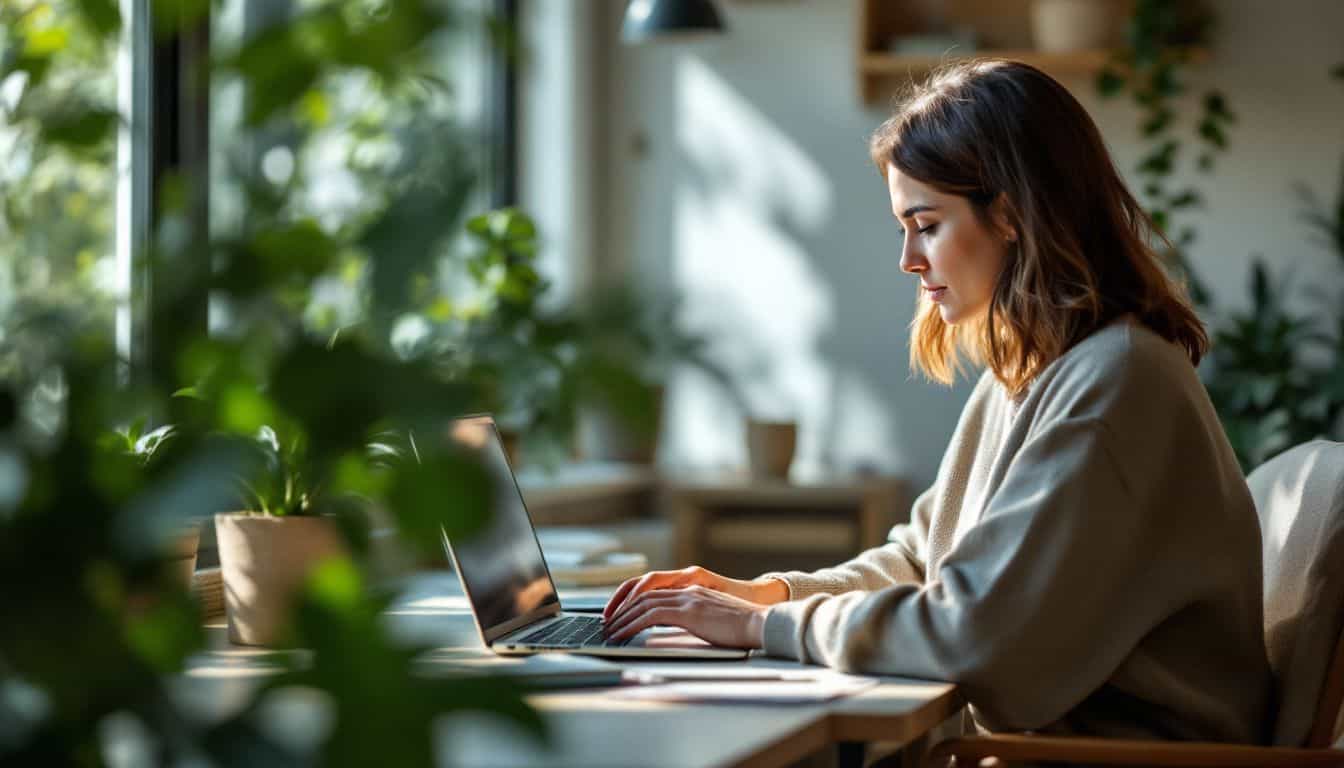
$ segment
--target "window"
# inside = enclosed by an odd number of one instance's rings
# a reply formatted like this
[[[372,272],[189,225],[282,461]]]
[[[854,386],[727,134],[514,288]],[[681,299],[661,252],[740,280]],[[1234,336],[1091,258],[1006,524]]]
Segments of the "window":
[[[39,375],[46,364],[43,346],[21,343],[27,329],[83,320],[105,331],[111,343],[117,297],[126,284],[118,275],[115,252],[117,169],[117,87],[115,19],[90,21],[82,17],[74,0],[6,0],[0,7],[0,110],[4,117],[0,132],[0,238],[0,331],[5,334],[6,359],[0,362],[6,376]]]

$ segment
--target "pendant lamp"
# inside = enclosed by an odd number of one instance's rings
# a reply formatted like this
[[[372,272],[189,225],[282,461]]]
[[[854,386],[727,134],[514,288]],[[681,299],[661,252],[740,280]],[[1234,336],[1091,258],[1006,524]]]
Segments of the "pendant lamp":
[[[626,9],[620,36],[625,43],[634,44],[655,40],[686,39],[724,32],[724,24],[713,0],[631,0]]]

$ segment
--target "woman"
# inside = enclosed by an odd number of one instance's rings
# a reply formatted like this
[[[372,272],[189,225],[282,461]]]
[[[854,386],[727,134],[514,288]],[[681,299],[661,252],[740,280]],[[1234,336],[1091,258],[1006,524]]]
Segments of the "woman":
[[[937,74],[876,131],[870,146],[903,234],[900,267],[920,280],[918,307],[911,333],[911,368],[948,384],[967,361],[987,368],[966,405],[933,486],[915,502],[909,524],[894,528],[888,544],[816,573],[786,572],[739,582],[699,568],[649,574],[621,585],[604,613],[610,636],[624,637],[656,624],[681,626],[709,640],[856,672],[951,680],[959,684],[981,729],[1258,743],[1265,736],[1271,680],[1263,642],[1260,536],[1251,496],[1194,367],[1207,347],[1206,331],[1153,255],[1151,222],[1123,184],[1091,119],[1065,88],[1029,65],[979,60]]]

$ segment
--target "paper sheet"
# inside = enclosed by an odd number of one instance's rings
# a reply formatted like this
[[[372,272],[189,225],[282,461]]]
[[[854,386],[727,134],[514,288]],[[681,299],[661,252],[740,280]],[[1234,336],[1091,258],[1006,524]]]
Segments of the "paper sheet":
[[[702,680],[677,680],[665,683],[644,685],[612,692],[612,696],[631,700],[760,704],[799,704],[818,703],[856,694],[878,684],[877,680],[832,672],[786,673],[775,679],[735,679],[731,672],[721,678],[711,678],[711,672],[707,671]],[[758,675],[762,670],[752,670]]]

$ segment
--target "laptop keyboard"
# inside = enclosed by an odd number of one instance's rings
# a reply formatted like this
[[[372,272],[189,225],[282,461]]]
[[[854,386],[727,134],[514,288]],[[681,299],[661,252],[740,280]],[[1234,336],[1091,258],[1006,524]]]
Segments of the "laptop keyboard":
[[[610,647],[620,647],[628,644],[629,640],[611,641],[604,637],[602,620],[596,616],[571,616],[550,624],[543,628],[525,636],[518,642],[543,648]]]

